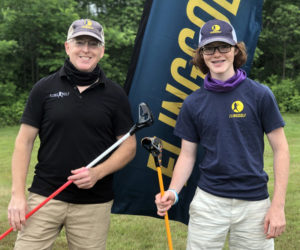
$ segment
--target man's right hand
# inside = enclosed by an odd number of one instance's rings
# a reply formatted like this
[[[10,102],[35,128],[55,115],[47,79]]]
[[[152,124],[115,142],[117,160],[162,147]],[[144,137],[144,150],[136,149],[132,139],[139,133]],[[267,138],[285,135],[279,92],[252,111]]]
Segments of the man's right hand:
[[[175,199],[175,197],[173,193],[169,191],[165,191],[163,196],[163,198],[159,192],[155,197],[155,201],[157,208],[157,214],[160,216],[165,216],[167,211],[169,210],[174,203]]]
[[[25,217],[28,210],[26,199],[25,195],[18,196],[14,195],[13,195],[9,204],[8,209],[8,218],[9,224],[10,224],[14,231],[21,230],[21,226],[24,225],[25,225],[26,217]]]

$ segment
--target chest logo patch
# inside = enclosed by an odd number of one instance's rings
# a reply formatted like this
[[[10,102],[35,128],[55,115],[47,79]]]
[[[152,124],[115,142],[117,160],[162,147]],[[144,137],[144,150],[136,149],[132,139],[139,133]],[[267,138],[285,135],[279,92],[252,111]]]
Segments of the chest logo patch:
[[[59,92],[51,94],[50,95],[51,98],[62,98],[68,96],[69,96],[69,92],[63,92],[59,91]]]
[[[238,113],[242,112],[244,108],[244,104],[240,101],[237,101],[233,102],[231,107],[234,112],[237,113]]]
[[[233,114],[229,114],[229,118],[245,118],[247,114],[241,113],[244,109],[244,105],[241,101],[237,100],[232,103],[231,108],[234,113]]]

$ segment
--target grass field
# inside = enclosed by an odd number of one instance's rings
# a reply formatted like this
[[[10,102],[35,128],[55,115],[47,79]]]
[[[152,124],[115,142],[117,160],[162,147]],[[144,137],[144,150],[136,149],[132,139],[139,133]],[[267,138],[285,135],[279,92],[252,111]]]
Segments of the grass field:
[[[107,243],[107,250],[146,250],[144,249],[161,250],[168,249],[166,234],[163,220],[148,217],[127,215],[120,215],[112,214],[111,219],[111,226]],[[300,121],[300,114],[284,114],[284,118],[286,122],[285,132],[289,143],[291,159],[290,174],[286,203],[286,213],[287,225],[286,232],[276,240],[276,250],[296,250],[300,249],[300,156],[300,131],[299,127]],[[8,127],[6,128],[0,128],[0,223],[0,235],[9,228],[7,221],[7,207],[10,199],[11,177],[10,165],[14,142],[19,127]],[[172,221],[170,223],[174,250],[180,250],[185,249],[187,233],[187,226],[181,223]],[[272,151],[266,141],[265,160],[265,168],[270,177],[269,186],[269,190],[272,198],[273,188]],[[14,242],[17,233],[13,232],[0,242],[0,250],[12,250]],[[64,230],[55,243],[54,250],[59,250],[68,249],[65,238]],[[35,145],[27,185],[29,186],[33,173],[38,145]],[[226,245],[224,249],[228,249]]]

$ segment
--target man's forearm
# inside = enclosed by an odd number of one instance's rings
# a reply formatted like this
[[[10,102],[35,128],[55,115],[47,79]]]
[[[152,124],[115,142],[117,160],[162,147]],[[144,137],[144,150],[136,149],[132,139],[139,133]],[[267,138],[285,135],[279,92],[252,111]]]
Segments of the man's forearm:
[[[25,193],[26,179],[28,171],[29,166],[32,147],[27,149],[25,145],[16,145],[13,155],[12,162],[12,195],[20,195]]]
[[[197,144],[184,140],[182,140],[181,149],[179,156],[176,163],[169,188],[170,189],[174,189],[179,193],[184,185],[187,181],[191,174],[195,163],[196,158]]]
[[[288,181],[289,171],[289,155],[288,151],[284,151],[282,152],[277,154],[276,152],[274,155],[274,191],[273,195],[272,204],[279,207],[284,207],[285,203],[285,199]]]
[[[38,133],[38,129],[34,127],[24,124],[21,125],[21,126],[15,142],[15,146],[12,158],[12,195],[24,195],[25,192],[26,180],[28,170],[32,151],[35,139]]]

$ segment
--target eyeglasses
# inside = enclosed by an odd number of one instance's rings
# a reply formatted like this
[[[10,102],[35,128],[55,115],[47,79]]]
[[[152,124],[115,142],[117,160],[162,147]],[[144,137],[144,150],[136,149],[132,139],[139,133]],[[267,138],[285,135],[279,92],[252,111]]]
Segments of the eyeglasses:
[[[74,42],[76,47],[81,48],[85,47],[86,43],[87,44],[89,48],[94,49],[95,49],[101,46],[102,44],[101,42],[93,40],[84,40],[76,39],[72,39],[70,40]]]
[[[220,53],[227,53],[231,51],[231,47],[235,47],[234,46],[227,44],[223,45],[213,47],[209,46],[205,47],[203,47],[199,50],[205,55],[213,55],[217,49]]]

